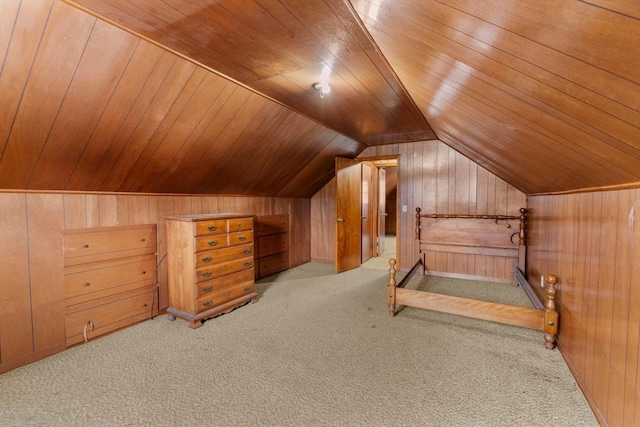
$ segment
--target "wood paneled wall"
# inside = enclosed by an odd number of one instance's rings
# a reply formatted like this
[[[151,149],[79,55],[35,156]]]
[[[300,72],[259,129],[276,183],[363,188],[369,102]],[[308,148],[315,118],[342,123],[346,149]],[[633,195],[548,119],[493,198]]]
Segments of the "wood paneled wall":
[[[290,267],[310,261],[310,199],[215,196],[191,196],[66,193],[40,193],[0,192],[0,373],[64,349],[65,335],[62,236],[63,230],[70,229],[154,223],[158,225],[158,262],[166,255],[166,216],[182,214],[229,212],[239,212],[260,215],[288,214],[290,219]],[[167,263],[161,263],[158,269],[160,309],[167,307]]]
[[[640,359],[639,355],[640,307],[640,189],[625,190],[549,196],[529,197],[529,283],[540,293],[540,275],[555,274],[560,278],[559,293],[560,325],[558,346],[602,425],[617,426],[640,425]]]
[[[398,214],[400,218],[398,231],[400,268],[407,271],[417,260],[419,246],[415,238],[415,207],[421,207],[424,213],[485,214],[519,215],[519,209],[526,206],[526,198],[524,194],[440,141],[433,140],[413,143],[395,144],[367,148],[360,157],[370,157],[390,155],[398,155]],[[312,242],[311,255],[314,260],[333,260],[335,255],[335,238],[329,239],[331,235],[335,236],[335,182],[331,182],[312,198]],[[455,274],[491,277],[503,277],[506,268],[504,262],[500,264],[492,257],[441,252],[428,257],[427,266],[430,270]],[[407,206],[407,212],[403,212],[402,206]],[[318,240],[313,236],[322,236]]]

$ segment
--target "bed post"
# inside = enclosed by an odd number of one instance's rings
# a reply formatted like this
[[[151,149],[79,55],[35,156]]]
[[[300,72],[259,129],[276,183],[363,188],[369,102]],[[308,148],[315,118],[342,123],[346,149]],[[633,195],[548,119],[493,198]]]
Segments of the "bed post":
[[[527,235],[527,208],[521,208],[519,220],[520,220],[519,234],[518,257],[518,267],[526,276],[526,257]]]
[[[556,339],[558,328],[558,313],[556,307],[555,298],[557,294],[556,284],[558,283],[558,277],[554,275],[549,275],[546,279],[547,286],[545,291],[546,295],[544,321],[544,331],[545,347],[548,349],[554,349],[556,345]]]
[[[388,271],[389,272],[388,291],[388,306],[389,314],[392,318],[395,314],[396,304],[396,270],[395,266],[397,262],[395,258],[390,258],[389,263],[390,267]]]
[[[419,207],[417,207],[415,217],[416,215],[416,223],[415,236],[415,240],[420,240],[420,226],[421,208]]]

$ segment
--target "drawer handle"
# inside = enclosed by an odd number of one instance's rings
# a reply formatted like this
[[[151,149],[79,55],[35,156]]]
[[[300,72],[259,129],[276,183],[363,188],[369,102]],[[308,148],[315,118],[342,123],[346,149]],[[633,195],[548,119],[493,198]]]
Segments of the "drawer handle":
[[[247,287],[243,288],[243,291],[246,293],[251,291],[251,287]]]
[[[253,264],[252,263],[248,261],[243,264],[245,267],[249,267]]]
[[[81,247],[85,248],[89,248],[89,244],[86,243]]]
[[[91,336],[93,332],[95,327],[93,322],[91,320],[87,320],[85,323],[83,331],[83,336],[85,344],[88,340],[87,334],[88,332]]]
[[[212,300],[209,300],[203,303],[204,308],[205,307],[207,307],[213,304]]]
[[[146,271],[142,271],[142,274],[146,274]]]
[[[147,303],[145,303],[144,302],[143,307],[147,307]]]
[[[202,272],[202,276],[206,278],[213,276],[211,275],[213,274],[209,271],[207,271],[203,273]]]
[[[213,225],[211,225],[207,227],[209,231],[213,231],[217,230],[217,226]]]
[[[207,286],[202,289],[203,293],[207,293],[213,290],[213,287],[211,286]]]
[[[207,263],[212,261],[212,257],[208,256],[201,258],[202,262],[207,262]]]
[[[89,287],[90,286],[90,282],[86,282],[82,285],[85,287]]]
[[[146,240],[146,238],[141,238],[140,240],[141,242],[145,242]]]
[[[245,236],[239,236],[238,239],[240,241],[244,241],[248,238]]]
[[[208,245],[211,246],[215,246],[219,243],[218,242],[217,240],[212,240],[214,241],[208,241]]]
[[[242,223],[240,221],[238,224],[237,222],[237,227],[242,227]]]
[[[247,248],[246,247],[243,251],[244,254],[249,254],[251,253],[251,249]]]

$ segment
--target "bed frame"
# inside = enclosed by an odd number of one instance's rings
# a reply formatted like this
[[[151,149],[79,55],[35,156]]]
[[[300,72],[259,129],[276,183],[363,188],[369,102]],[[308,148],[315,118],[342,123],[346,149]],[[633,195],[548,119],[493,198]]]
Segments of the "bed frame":
[[[396,284],[397,262],[394,258],[389,260],[388,307],[390,316],[395,316],[398,306],[407,306],[447,313],[544,331],[545,348],[550,349],[555,348],[558,328],[558,314],[555,301],[557,294],[557,288],[558,278],[554,275],[546,276],[545,297],[544,304],[535,304],[537,308],[530,308],[445,295],[417,290],[405,289],[406,285],[412,277],[421,267],[425,267],[422,255],[401,282]],[[473,219],[489,219],[497,223],[501,220],[520,220],[520,228],[518,232],[512,234],[510,239],[514,246],[513,237],[518,234],[518,263],[514,267],[514,276],[523,278],[522,272],[524,264],[526,241],[526,209],[522,208],[520,216],[488,215],[459,215],[437,214],[421,214],[420,208],[416,208],[416,236],[422,247],[420,218],[441,218],[454,219],[458,218]],[[532,298],[530,290],[526,293]]]

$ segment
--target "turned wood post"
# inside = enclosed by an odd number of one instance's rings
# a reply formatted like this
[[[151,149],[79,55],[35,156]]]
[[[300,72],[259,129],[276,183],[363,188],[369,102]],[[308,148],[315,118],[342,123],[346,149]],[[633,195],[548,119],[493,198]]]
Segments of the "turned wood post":
[[[416,215],[416,221],[415,238],[416,240],[420,240],[420,226],[421,208],[419,207],[417,207],[415,217]]]
[[[558,282],[558,277],[554,275],[549,275],[546,279],[546,298],[545,305],[544,328],[545,347],[548,349],[553,349],[556,345],[556,338],[558,330],[558,314],[555,301],[557,293],[556,285]]]
[[[396,304],[396,268],[395,266],[397,262],[396,259],[392,258],[388,260],[390,267],[388,271],[389,275],[388,288],[388,306],[389,314],[392,318],[395,314]]]
[[[519,220],[520,220],[519,234],[518,259],[518,267],[526,276],[526,256],[527,234],[527,208],[521,208]]]

